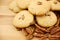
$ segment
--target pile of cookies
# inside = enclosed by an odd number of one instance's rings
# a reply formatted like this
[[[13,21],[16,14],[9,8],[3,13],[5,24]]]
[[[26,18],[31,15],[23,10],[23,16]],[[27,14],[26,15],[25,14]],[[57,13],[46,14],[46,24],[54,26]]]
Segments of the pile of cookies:
[[[60,1],[59,0],[15,0],[11,2],[8,7],[9,7],[10,10],[16,13],[17,13],[16,16],[14,17],[14,19],[13,19],[13,24],[15,27],[19,29],[23,29],[21,31],[24,31],[25,34],[27,38],[28,37],[29,39],[28,40],[34,40],[33,37],[35,38],[35,37],[39,37],[40,38],[43,37],[42,39],[39,40],[45,39],[44,38],[46,35],[49,35],[47,37],[49,37],[50,39],[51,35],[50,35],[51,33],[53,34],[52,31],[49,30],[53,30],[51,29],[52,28],[54,29],[55,26],[57,28],[57,26],[60,26],[59,24],[60,24],[60,16],[58,17],[57,15],[60,15],[59,13],[60,13]],[[58,31],[60,32],[59,30],[60,30],[60,27],[58,27],[58,29],[59,29]],[[56,28],[55,30],[57,30]],[[56,33],[57,31],[55,31]],[[58,37],[60,37],[59,35]],[[42,31],[44,31],[42,32]],[[35,33],[35,32],[37,32]],[[59,12],[59,13],[58,13]],[[59,20],[58,19],[59,19]],[[54,32],[54,31],[53,31]],[[44,36],[44,37],[43,36]],[[54,37],[54,36],[53,36]]]

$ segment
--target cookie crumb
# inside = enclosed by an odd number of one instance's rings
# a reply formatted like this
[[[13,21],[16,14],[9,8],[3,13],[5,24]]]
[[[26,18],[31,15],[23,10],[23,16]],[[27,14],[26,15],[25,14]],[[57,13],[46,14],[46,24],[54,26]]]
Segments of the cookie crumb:
[[[54,4],[57,4],[57,2],[54,2]]]
[[[45,14],[45,16],[51,16],[49,14]]]
[[[39,2],[36,4],[41,5],[42,5],[42,2]]]
[[[45,1],[49,1],[51,0],[47,0]]]

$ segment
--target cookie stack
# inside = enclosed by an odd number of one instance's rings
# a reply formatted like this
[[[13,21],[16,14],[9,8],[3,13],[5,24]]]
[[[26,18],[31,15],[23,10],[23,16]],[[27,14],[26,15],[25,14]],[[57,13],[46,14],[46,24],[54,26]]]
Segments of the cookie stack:
[[[13,20],[13,25],[18,28],[25,29],[23,28],[28,28],[29,26],[37,24],[38,25],[41,27],[45,28],[49,28],[53,26],[57,23],[57,17],[55,13],[53,12],[56,11],[60,11],[60,1],[58,0],[16,0],[12,1],[9,5],[9,9],[14,12],[17,13]]]

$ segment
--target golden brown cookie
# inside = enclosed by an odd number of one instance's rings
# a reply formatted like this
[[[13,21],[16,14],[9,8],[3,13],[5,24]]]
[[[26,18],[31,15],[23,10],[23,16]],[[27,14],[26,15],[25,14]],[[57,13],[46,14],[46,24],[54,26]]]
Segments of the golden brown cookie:
[[[37,23],[41,26],[44,27],[49,27],[55,25],[57,21],[57,19],[56,15],[52,12],[51,11],[47,13],[43,16],[36,16]]]
[[[60,2],[56,0],[52,1],[53,0],[50,1],[51,5],[51,10],[60,10]]]
[[[30,4],[30,1],[32,0],[17,0],[17,4],[20,8],[25,9],[27,9],[29,4]]]
[[[10,9],[14,12],[16,13],[22,10],[22,9],[19,8],[16,3],[16,0],[15,0],[11,2],[8,7],[10,8],[8,9]]]
[[[46,14],[50,9],[50,3],[46,2],[48,1],[38,0],[34,0],[36,1],[32,1],[29,6],[28,9],[31,13],[35,15],[40,15],[38,16]]]
[[[32,23],[34,19],[33,15],[28,11],[26,10],[22,10],[24,11],[19,12],[15,17],[13,20],[13,25],[19,28],[23,28],[27,27],[32,24]]]

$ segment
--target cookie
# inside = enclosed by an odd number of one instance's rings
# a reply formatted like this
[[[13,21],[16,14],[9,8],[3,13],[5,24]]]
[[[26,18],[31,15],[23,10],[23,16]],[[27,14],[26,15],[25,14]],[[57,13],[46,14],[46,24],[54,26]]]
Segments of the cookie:
[[[13,25],[19,28],[23,28],[27,27],[32,24],[32,23],[34,19],[33,15],[29,12],[26,10],[22,10],[24,11],[19,12],[15,17],[13,20]]]
[[[54,10],[52,11],[56,10],[60,10],[60,2],[56,0],[54,1],[51,0],[50,2],[51,4],[51,10]]]
[[[39,25],[43,27],[49,27],[55,25],[57,21],[57,19],[56,15],[52,12],[51,11],[47,13],[43,16],[36,16],[36,20]]]
[[[20,9],[17,5],[15,0],[11,2],[8,7],[9,7],[9,9],[16,13],[22,10],[23,9]]]
[[[31,0],[17,0],[17,4],[20,8],[25,9],[27,9],[29,4]]]
[[[48,1],[39,0],[35,0],[37,1],[32,1],[29,6],[28,9],[31,13],[35,15],[40,15],[38,16],[46,14],[50,9],[50,3],[46,2]]]

